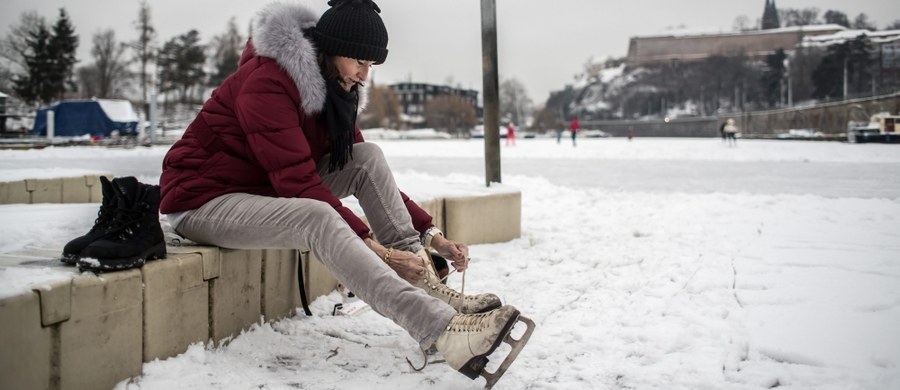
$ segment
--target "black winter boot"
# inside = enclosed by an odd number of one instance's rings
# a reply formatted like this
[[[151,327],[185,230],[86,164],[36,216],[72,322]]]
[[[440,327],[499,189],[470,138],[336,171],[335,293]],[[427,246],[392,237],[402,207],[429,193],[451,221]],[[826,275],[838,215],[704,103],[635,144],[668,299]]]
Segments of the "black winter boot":
[[[166,246],[163,233],[159,221],[159,213],[160,191],[159,186],[139,183],[135,177],[126,177],[113,180],[112,185],[120,194],[112,226],[103,237],[88,245],[81,253],[81,257],[77,262],[79,268],[97,271],[129,269],[142,266],[146,261],[166,257]]]
[[[64,246],[61,261],[74,266],[83,249],[96,240],[102,237],[112,225],[115,214],[115,209],[118,203],[118,192],[113,187],[110,181],[104,176],[100,176],[101,187],[103,196],[98,215],[94,222],[94,226],[85,234],[70,241]]]

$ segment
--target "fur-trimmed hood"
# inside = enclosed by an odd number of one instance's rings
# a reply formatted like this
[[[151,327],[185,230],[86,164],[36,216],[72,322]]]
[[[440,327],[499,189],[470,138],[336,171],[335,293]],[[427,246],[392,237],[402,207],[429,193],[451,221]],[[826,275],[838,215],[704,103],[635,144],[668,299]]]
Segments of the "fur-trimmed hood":
[[[255,55],[271,58],[275,60],[294,82],[299,92],[304,111],[314,114],[322,111],[327,93],[326,83],[318,63],[318,52],[313,42],[302,31],[316,26],[318,18],[310,9],[300,4],[273,3],[264,7],[257,15],[254,30],[252,34],[252,46],[255,50]],[[367,93],[365,87],[358,85],[359,111],[363,110],[367,102]]]

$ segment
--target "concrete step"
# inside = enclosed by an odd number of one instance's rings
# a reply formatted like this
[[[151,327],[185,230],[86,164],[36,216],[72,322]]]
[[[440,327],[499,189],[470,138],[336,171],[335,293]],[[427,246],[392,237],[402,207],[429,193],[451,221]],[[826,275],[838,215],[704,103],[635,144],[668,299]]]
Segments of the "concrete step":
[[[0,296],[0,389],[92,389],[111,388],[120,381],[141,374],[143,363],[182,354],[193,342],[225,343],[259,321],[274,321],[295,315],[300,304],[297,279],[297,267],[303,267],[304,285],[310,301],[330,293],[337,287],[337,281],[313,254],[294,250],[234,250],[208,246],[168,246],[168,258],[149,262],[139,269],[99,274],[83,273],[58,261],[62,248],[27,248],[0,255],[0,275],[46,275],[15,293]],[[434,217],[435,223],[452,238],[470,244],[508,241],[520,237],[521,193],[508,191],[425,200],[417,202]],[[99,180],[93,178],[25,180],[2,187],[11,203],[61,202],[77,193],[81,202],[99,202]]]

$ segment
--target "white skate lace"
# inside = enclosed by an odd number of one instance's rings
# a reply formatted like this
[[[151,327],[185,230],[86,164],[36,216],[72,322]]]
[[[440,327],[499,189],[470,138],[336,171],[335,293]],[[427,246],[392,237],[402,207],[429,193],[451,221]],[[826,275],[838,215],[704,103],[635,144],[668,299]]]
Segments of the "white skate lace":
[[[460,289],[458,292],[447,286],[442,283],[435,284],[428,278],[425,279],[426,285],[435,290],[440,290],[441,293],[448,295],[454,298],[460,298],[464,300],[474,301],[479,299],[479,295],[473,296],[467,296],[464,294],[465,286],[465,278],[467,269],[460,271],[451,268],[451,269],[447,276],[451,276],[454,272],[461,272],[461,283]],[[470,258],[467,258],[467,263],[470,263]]]
[[[451,288],[441,283],[433,283],[430,279],[426,279],[426,285],[433,290],[435,290],[442,294],[450,296],[452,298],[457,298],[470,301],[474,301],[479,299],[479,295],[472,296],[468,296],[463,293],[465,285],[465,271],[462,271],[462,285],[460,291],[458,292]]]
[[[474,332],[483,330],[487,328],[489,321],[487,321],[492,312],[486,312],[488,313],[468,314],[455,315],[451,320],[447,327],[447,331],[460,332]]]

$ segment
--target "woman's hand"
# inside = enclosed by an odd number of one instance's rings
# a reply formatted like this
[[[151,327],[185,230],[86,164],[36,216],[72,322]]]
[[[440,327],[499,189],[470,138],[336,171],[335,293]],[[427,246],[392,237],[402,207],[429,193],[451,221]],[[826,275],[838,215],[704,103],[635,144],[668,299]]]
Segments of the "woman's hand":
[[[467,269],[469,260],[469,251],[467,245],[463,243],[457,242],[444,238],[442,234],[437,234],[432,238],[431,245],[441,256],[451,261],[451,265],[459,272],[465,271]]]
[[[394,249],[396,250],[391,251],[387,263],[400,277],[414,284],[424,277],[425,267],[424,260],[412,252],[404,251]]]
[[[365,241],[367,245],[372,251],[376,253],[381,260],[386,262],[400,277],[414,284],[423,277],[425,272],[424,261],[414,253],[395,249],[390,250],[368,237]]]

